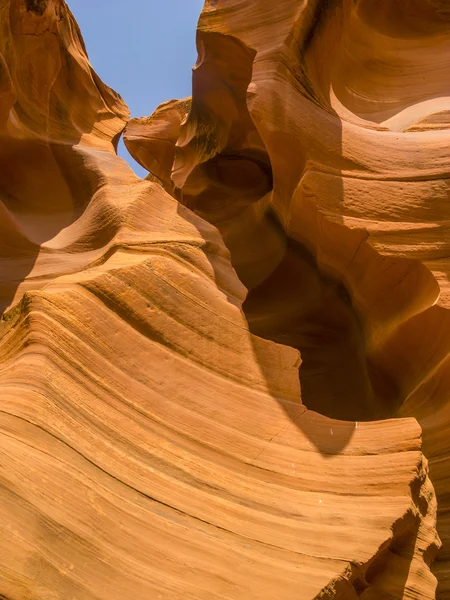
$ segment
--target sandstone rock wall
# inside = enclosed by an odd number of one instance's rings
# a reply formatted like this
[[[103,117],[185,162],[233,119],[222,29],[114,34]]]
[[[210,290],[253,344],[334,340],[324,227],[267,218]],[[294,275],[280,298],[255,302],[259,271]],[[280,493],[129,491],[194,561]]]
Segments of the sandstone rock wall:
[[[327,0],[207,0],[200,19],[192,98],[164,103],[151,117],[131,120],[123,100],[100,81],[90,66],[79,30],[65,1],[0,0],[0,359],[0,597],[10,600],[176,600],[450,599],[448,551],[448,396],[447,217],[449,145],[448,114],[449,10],[443,1],[408,2]],[[145,181],[135,176],[114,150],[123,127],[129,152],[151,173]]]

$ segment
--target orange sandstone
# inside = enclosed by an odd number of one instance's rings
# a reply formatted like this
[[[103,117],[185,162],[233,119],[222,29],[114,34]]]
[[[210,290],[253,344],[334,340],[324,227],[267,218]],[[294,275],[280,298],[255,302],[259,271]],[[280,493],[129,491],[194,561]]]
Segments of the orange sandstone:
[[[447,73],[450,60],[449,10],[443,0],[417,2],[296,0],[207,0],[198,27],[198,62],[194,69],[192,99],[166,102],[151,117],[129,121],[124,101],[102,83],[91,69],[78,28],[64,0],[0,0],[0,214],[0,392],[0,597],[9,600],[226,600],[384,600],[450,598],[448,467],[448,263],[446,243],[449,147]],[[152,173],[145,181],[135,176],[114,150],[123,127],[129,151]]]

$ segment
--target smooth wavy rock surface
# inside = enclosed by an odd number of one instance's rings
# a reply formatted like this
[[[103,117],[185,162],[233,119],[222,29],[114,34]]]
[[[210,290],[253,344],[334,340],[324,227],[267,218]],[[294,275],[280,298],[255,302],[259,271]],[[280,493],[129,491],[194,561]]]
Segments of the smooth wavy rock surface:
[[[448,157],[445,86],[448,9],[440,2],[365,2],[207,0],[200,20],[192,99],[166,102],[150,118],[129,121],[124,138],[131,152],[152,174],[145,180],[136,177],[114,149],[130,115],[122,99],[100,81],[90,66],[79,30],[64,0],[0,0],[0,586],[2,600],[421,600],[448,597],[448,453],[446,257],[445,239]]]

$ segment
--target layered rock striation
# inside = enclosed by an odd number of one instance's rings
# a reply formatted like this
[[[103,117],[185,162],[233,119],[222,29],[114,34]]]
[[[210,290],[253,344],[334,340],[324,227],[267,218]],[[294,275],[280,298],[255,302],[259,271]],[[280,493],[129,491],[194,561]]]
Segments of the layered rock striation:
[[[0,597],[9,600],[203,599],[208,600],[386,600],[450,598],[448,497],[447,296],[448,96],[446,89],[450,14],[445,2],[332,1],[207,0],[200,19],[192,98],[164,103],[151,117],[131,120],[123,100],[100,81],[92,69],[78,28],[64,0],[0,0],[0,307]],[[115,153],[123,127],[128,150],[151,174],[142,181]]]

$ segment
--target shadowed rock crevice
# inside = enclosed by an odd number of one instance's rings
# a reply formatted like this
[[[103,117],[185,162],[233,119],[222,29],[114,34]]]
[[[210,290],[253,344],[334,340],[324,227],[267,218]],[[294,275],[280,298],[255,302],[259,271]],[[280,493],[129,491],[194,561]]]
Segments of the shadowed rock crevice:
[[[31,11],[40,16],[42,16],[46,10],[48,6],[49,2],[49,0],[26,0],[26,6],[28,11]]]
[[[383,373],[375,373],[368,364],[362,329],[351,302],[348,292],[343,284],[321,274],[311,254],[298,243],[289,242],[286,253],[280,264],[265,282],[250,292],[243,306],[250,330],[257,335],[298,349],[302,358],[299,372],[302,401],[306,407],[331,418],[349,421],[365,421],[392,417],[396,414],[400,401],[393,382]]]

